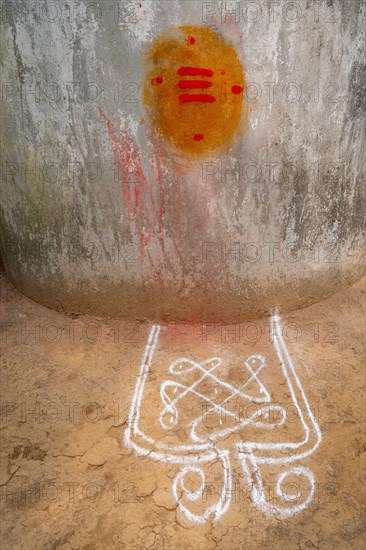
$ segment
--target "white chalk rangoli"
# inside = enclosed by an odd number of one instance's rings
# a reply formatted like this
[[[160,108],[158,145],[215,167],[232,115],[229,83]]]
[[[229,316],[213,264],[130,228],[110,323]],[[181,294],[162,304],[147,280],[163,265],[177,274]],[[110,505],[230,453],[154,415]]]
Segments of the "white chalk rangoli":
[[[125,437],[125,444],[137,453],[159,461],[180,464],[181,468],[173,482],[173,493],[183,514],[192,522],[203,522],[210,518],[218,520],[229,508],[233,493],[232,458],[238,459],[252,494],[252,501],[262,512],[283,517],[288,517],[306,508],[313,498],[315,490],[315,481],[313,473],[298,462],[315,451],[321,441],[321,432],[311,410],[283,338],[280,317],[275,314],[271,319],[272,338],[283,379],[282,384],[290,398],[294,416],[291,423],[284,407],[275,400],[274,394],[262,380],[266,373],[269,381],[275,378],[268,370],[267,360],[264,356],[256,354],[247,358],[237,373],[241,383],[235,385],[222,377],[219,370],[224,368],[221,358],[213,357],[200,363],[184,357],[173,360],[166,370],[157,360],[158,367],[154,370],[152,366],[157,347],[161,327],[155,324],[151,329],[132,400]],[[197,505],[205,501],[205,477],[204,466],[221,462],[222,476],[222,487],[216,502],[202,511]],[[272,502],[266,495],[266,485],[263,481],[263,468],[281,469],[274,484],[275,496]],[[295,492],[286,490],[284,482],[290,478],[305,481],[306,488]],[[201,480],[198,489],[193,490],[187,487],[185,480],[192,475]],[[251,410],[243,415],[237,410],[238,402],[242,409],[249,406]],[[160,387],[160,402],[156,403],[156,387]],[[216,422],[215,426],[206,425],[208,417]],[[294,426],[300,437],[289,434]],[[235,402],[235,410],[229,407]]]

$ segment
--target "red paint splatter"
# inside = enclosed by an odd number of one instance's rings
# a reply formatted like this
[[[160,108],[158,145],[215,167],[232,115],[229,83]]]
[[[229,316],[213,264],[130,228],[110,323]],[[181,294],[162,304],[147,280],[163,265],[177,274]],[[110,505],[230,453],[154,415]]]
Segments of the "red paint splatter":
[[[204,135],[202,134],[195,134],[194,136],[194,140],[196,141],[200,141],[204,139]]]
[[[139,203],[139,199],[141,192],[141,191],[139,187],[135,187],[135,192],[134,190],[135,198],[135,209],[137,210]]]
[[[213,71],[208,69],[197,68],[191,67],[182,67],[178,69],[177,74],[181,75],[182,76],[203,76],[212,77],[213,75]]]
[[[163,83],[163,78],[160,76],[157,77],[152,79],[151,80],[151,84],[154,85],[159,85]]]
[[[181,94],[179,97],[180,103],[193,102],[214,103],[217,99],[213,96],[208,94]]]
[[[108,119],[101,108],[99,108],[100,116],[105,119],[112,144],[115,162],[119,170],[123,201],[129,215],[129,232],[132,241],[133,232],[138,231],[138,239],[140,259],[143,263],[148,253],[150,259],[150,266],[157,279],[161,276],[160,271],[151,263],[151,259],[158,250],[158,265],[165,265],[165,246],[164,237],[165,233],[164,222],[166,196],[164,192],[162,174],[159,155],[160,151],[153,155],[152,162],[154,169],[154,177],[149,179],[145,176],[138,148],[129,132],[121,129],[119,140],[117,137],[114,124]],[[149,245],[154,242],[154,254],[149,254]],[[160,246],[156,246],[154,239],[158,235]],[[156,198],[156,184],[158,184],[159,193]]]
[[[140,2],[139,7],[140,8],[142,8],[142,4]]]
[[[189,36],[188,38],[187,36],[187,43],[188,45],[192,45],[195,44],[196,40],[193,36]]]
[[[234,85],[231,90],[233,94],[240,95],[238,94],[242,93],[244,88],[240,86],[236,85]]]
[[[119,140],[117,137],[114,124],[108,119],[100,107],[99,114],[106,120],[108,130],[112,144],[116,169],[118,170],[121,186],[123,202],[128,212],[129,218],[129,232],[132,241],[132,230],[131,223],[137,218],[147,215],[146,206],[143,202],[139,200],[143,193],[143,188],[146,187],[146,179],[143,172],[141,161],[132,137],[129,132],[121,130]],[[145,247],[149,237],[140,233],[140,255],[142,262],[145,257]]]
[[[197,205],[193,205],[196,230],[192,233],[185,214],[193,209],[190,201],[191,193],[197,193],[195,183],[187,194],[187,187],[173,181],[174,199],[173,205],[165,187],[162,167],[164,156],[160,138],[153,128],[147,128],[149,142],[153,145],[149,158],[151,169],[147,169],[145,174],[142,159],[142,153],[130,133],[122,127],[116,132],[116,125],[107,118],[102,109],[99,110],[100,115],[106,122],[113,149],[116,166],[120,166],[119,175],[121,184],[123,203],[126,210],[131,240],[137,241],[141,266],[141,284],[143,291],[153,295],[157,302],[157,312],[163,319],[169,312],[165,304],[166,286],[174,281],[177,272],[167,253],[165,239],[165,229],[168,217],[171,230],[172,244],[181,263],[186,261],[180,250],[186,246],[186,241],[197,233],[205,235],[204,239],[209,241],[209,225],[207,221],[210,217],[208,206],[209,201],[199,201],[197,196]],[[202,273],[205,294],[210,295],[212,290],[210,266],[205,264]],[[193,313],[191,323],[198,322]],[[211,199],[215,198],[213,189],[207,190],[212,193]],[[188,179],[188,184],[193,183]]]
[[[199,80],[180,80],[178,84],[180,88],[184,89],[191,88],[189,89],[198,88],[208,88],[212,86],[212,83],[207,81]]]
[[[115,129],[115,125],[108,119],[101,108],[99,108],[100,116],[106,120],[108,130],[112,143],[113,150],[115,162],[117,168],[120,172],[122,186],[123,196],[125,200],[125,204],[131,204],[131,194],[129,184],[129,178],[124,177],[126,174],[122,174],[120,169],[121,167],[124,173],[127,169],[127,175],[129,175],[128,170],[126,163],[126,159],[127,151],[130,151],[127,140],[125,135],[121,135],[121,143],[118,142]]]

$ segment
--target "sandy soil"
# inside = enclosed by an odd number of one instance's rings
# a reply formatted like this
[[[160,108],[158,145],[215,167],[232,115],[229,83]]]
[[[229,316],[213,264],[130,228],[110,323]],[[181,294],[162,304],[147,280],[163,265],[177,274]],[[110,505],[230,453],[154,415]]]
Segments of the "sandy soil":
[[[323,302],[282,318],[283,337],[322,438],[319,446],[295,462],[259,465],[268,511],[245,475],[242,456],[236,452],[238,443],[252,441],[269,443],[269,448],[279,443],[302,443],[305,434],[286,377],[280,367],[268,320],[232,326],[172,325],[162,327],[141,395],[139,426],[146,435],[144,456],[126,446],[124,436],[142,361],[151,326],[140,323],[61,315],[26,299],[3,278],[1,314],[2,336],[1,376],[1,546],[3,550],[60,549],[242,549],[292,550],[297,549],[363,549],[365,544],[365,375],[364,370],[365,280]],[[179,481],[183,465],[210,452],[193,450],[194,436],[198,442],[209,442],[216,456],[198,464],[206,477],[202,493],[192,499],[200,484],[198,466],[184,477],[185,494]],[[310,491],[306,476],[288,474],[284,499],[276,491],[277,476],[296,467],[313,474],[315,482],[313,499],[301,512],[293,513],[294,504],[305,502]],[[267,395],[276,406],[258,426],[258,400]],[[226,502],[231,498],[226,511],[216,522],[211,514],[205,521],[197,521],[222,499]],[[244,360],[260,355],[266,362],[261,370],[251,376]],[[226,452],[233,482],[230,492],[225,485],[225,469],[220,458]],[[177,454],[172,447],[185,446],[180,464],[167,459]],[[173,361],[185,371],[181,375],[167,370]],[[225,398],[229,408],[210,410],[210,403],[222,403]],[[214,368],[216,379],[206,374],[201,380],[202,369]],[[286,421],[270,416],[286,410]],[[292,450],[283,450],[283,458],[291,458]],[[290,510],[286,518],[280,511],[286,507]],[[181,396],[183,386],[192,388]],[[165,450],[153,454],[163,443]],[[179,504],[172,490],[175,483]]]

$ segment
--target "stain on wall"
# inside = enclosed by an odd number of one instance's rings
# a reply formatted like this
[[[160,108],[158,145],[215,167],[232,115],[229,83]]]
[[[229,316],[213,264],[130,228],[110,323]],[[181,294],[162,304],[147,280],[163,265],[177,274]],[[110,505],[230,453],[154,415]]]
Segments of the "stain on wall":
[[[182,26],[166,30],[154,40],[148,51],[146,58],[146,73],[143,90],[144,102],[150,114],[151,120],[157,127],[166,141],[175,145],[181,153],[197,156],[206,155],[230,143],[242,120],[243,110],[244,71],[235,49],[216,32],[206,27]]]

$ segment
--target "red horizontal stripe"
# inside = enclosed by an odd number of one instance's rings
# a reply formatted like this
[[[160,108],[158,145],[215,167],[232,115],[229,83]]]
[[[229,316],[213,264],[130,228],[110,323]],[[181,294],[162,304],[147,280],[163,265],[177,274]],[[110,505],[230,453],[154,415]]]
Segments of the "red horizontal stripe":
[[[208,69],[197,68],[191,67],[180,67],[182,68],[178,69],[177,73],[182,76],[191,76],[189,75],[198,76],[196,75],[203,76],[209,76],[207,77],[213,76],[213,71]]]
[[[180,102],[184,103],[187,102],[197,102],[212,103],[216,101],[216,99],[214,96],[206,94],[181,94],[179,97]]]
[[[207,81],[197,80],[183,80],[179,81],[179,87],[184,89],[187,88],[208,88],[212,86],[212,83]]]

